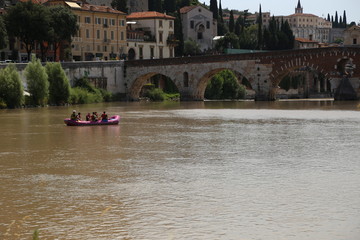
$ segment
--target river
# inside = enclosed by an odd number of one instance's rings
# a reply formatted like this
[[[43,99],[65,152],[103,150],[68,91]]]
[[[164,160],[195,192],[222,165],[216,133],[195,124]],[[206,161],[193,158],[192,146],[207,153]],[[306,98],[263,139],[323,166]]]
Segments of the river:
[[[143,102],[96,104],[67,107],[54,107],[27,109],[0,110],[0,240],[31,239],[34,230],[38,229],[41,240],[47,239],[88,240],[96,239],[149,240],[175,239],[274,240],[359,240],[360,232],[360,114],[359,102],[302,101],[250,102],[206,102],[150,103]],[[121,115],[120,125],[116,126],[66,127],[62,120],[69,116],[74,108],[84,114],[94,111]]]

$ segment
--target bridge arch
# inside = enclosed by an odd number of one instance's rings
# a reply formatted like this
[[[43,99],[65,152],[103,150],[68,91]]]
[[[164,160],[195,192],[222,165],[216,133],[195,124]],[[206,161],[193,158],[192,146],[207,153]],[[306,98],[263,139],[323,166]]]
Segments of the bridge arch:
[[[284,77],[297,70],[301,70],[305,72],[308,72],[315,71],[324,75],[326,76],[324,77],[329,77],[329,73],[326,69],[319,65],[315,64],[315,65],[309,61],[297,61],[298,63],[291,65],[286,64],[280,65],[279,65],[278,69],[282,69],[280,71],[276,71],[272,76],[271,81],[271,85],[269,91],[269,98],[272,99],[276,99],[276,96],[279,89],[279,86]]]
[[[248,72],[244,71],[244,73],[241,72],[232,68],[227,68],[223,67],[221,68],[216,68],[209,71],[204,74],[199,80],[196,87],[195,99],[202,100],[204,99],[205,91],[208,83],[211,79],[213,77],[218,73],[224,70],[229,70],[233,72],[238,78],[241,77],[245,77],[250,83],[253,89],[254,79],[249,76],[251,76]],[[240,80],[242,79],[237,79]]]
[[[180,91],[181,86],[180,85],[180,84],[169,76],[164,74],[160,72],[149,72],[151,73],[144,74],[140,76],[137,77],[133,82],[131,86],[129,86],[128,94],[131,100],[138,100],[140,96],[140,93],[142,88],[147,82],[150,78],[155,76],[157,75],[161,75],[171,79],[171,80]]]

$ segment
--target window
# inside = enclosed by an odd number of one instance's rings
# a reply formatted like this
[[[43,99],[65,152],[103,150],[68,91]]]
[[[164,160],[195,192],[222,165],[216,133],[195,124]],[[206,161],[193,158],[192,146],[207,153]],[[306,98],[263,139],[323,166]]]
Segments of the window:
[[[111,19],[111,25],[114,26],[115,26],[115,19]]]
[[[159,42],[162,43],[163,41],[163,32],[159,32]]]
[[[173,21],[169,21],[169,28],[173,28]]]
[[[108,25],[108,20],[109,19],[105,18],[103,20],[104,27],[107,27]]]
[[[139,46],[139,59],[143,59],[143,46]]]
[[[161,27],[163,27],[163,23],[162,20],[159,20],[159,27],[163,28]]]
[[[119,39],[124,40],[124,32],[121,32],[121,38]]]
[[[119,26],[125,26],[125,20],[120,20],[119,22]]]
[[[163,47],[159,47],[159,57],[160,59],[163,58]]]
[[[207,21],[206,24],[206,28],[209,29],[210,29],[210,21]]]
[[[104,30],[104,40],[107,40],[107,32],[108,31]]]
[[[86,38],[90,38],[90,33],[89,29],[86,29]]]
[[[103,52],[107,52],[107,46],[103,46]]]
[[[353,44],[356,45],[357,43],[357,39],[355,37],[353,40]]]
[[[97,39],[100,39],[100,30],[97,30]]]
[[[154,46],[150,46],[150,58],[153,59],[154,57]]]
[[[203,39],[203,33],[202,32],[198,32],[197,35],[197,39],[200,39],[198,40]]]
[[[190,28],[193,29],[194,29],[194,21],[190,21]]]
[[[111,40],[114,40],[114,33],[115,32],[111,31]]]
[[[85,23],[86,23],[90,24],[91,22],[91,18],[89,17],[85,17]]]

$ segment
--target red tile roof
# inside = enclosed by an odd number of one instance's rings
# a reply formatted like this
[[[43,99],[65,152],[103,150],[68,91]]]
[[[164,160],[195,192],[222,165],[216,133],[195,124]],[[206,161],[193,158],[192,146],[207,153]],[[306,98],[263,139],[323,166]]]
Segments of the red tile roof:
[[[199,7],[197,5],[194,5],[190,6],[186,6],[180,9],[180,13],[183,14],[184,14],[192,10],[197,7]]]
[[[153,11],[148,11],[146,12],[134,12],[127,16],[127,19],[150,19],[154,18],[169,19],[174,19],[176,18],[165,14]]]
[[[311,40],[304,38],[295,38],[296,41],[304,43],[319,43],[317,41]]]
[[[299,13],[294,13],[296,14],[289,15],[289,17],[292,16],[290,17],[294,16],[307,17],[319,17],[313,14],[309,14]]]
[[[85,11],[102,12],[106,12],[120,14],[126,14],[126,13],[119,11],[107,6],[92,5],[88,4],[82,4],[81,7],[81,9]]]

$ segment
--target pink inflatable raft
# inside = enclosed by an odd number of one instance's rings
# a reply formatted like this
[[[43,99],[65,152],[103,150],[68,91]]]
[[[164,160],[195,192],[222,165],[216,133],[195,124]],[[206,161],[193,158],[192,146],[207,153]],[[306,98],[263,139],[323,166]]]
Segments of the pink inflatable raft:
[[[119,115],[114,115],[116,116],[113,116],[107,120],[103,121],[104,120],[92,121],[76,121],[72,120],[69,118],[64,119],[65,124],[68,126],[86,126],[103,125],[116,125],[119,123],[120,117]]]

